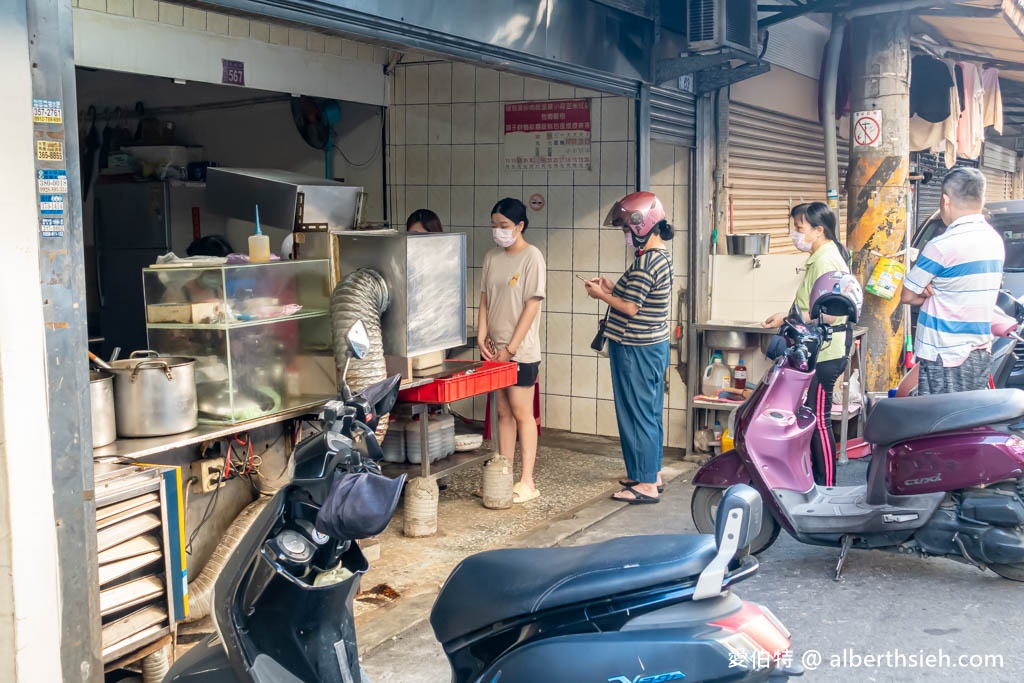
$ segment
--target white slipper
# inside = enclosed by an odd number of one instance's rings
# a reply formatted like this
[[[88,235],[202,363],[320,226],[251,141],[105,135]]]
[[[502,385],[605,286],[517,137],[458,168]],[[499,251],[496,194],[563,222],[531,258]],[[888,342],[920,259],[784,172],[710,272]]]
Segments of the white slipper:
[[[538,489],[528,489],[521,481],[513,485],[513,504],[519,504],[526,503],[539,497],[540,493]]]

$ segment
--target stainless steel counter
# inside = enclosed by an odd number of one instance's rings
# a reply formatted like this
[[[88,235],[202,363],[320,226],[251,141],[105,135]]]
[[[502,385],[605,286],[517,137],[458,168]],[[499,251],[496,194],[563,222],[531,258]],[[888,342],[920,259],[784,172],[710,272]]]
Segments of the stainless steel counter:
[[[316,400],[280,413],[235,424],[200,424],[196,429],[178,434],[159,437],[119,439],[110,444],[93,450],[94,460],[98,462],[105,460],[137,460],[165,453],[180,448],[226,437],[303,416],[313,417],[318,415],[325,401]],[[433,378],[408,380],[400,385],[403,390],[431,383]]]
[[[738,331],[759,334],[774,334],[778,332],[778,328],[764,328],[757,322],[729,321],[707,321],[709,322],[696,324],[695,328],[700,331]]]
[[[93,450],[94,460],[119,459],[138,460],[168,452],[180,448],[222,438],[306,415],[313,416],[318,415],[323,402],[319,401],[287,410],[281,413],[231,425],[209,424],[200,424],[196,429],[178,434],[159,437],[119,439],[108,445]]]

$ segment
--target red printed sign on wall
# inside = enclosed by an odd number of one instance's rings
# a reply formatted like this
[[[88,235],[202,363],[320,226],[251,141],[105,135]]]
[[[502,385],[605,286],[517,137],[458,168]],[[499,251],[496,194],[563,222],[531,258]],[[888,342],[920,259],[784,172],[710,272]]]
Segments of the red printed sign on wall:
[[[504,111],[504,165],[506,170],[554,170],[589,169],[591,164],[591,129],[589,101],[584,99],[542,102],[529,102],[506,104]]]

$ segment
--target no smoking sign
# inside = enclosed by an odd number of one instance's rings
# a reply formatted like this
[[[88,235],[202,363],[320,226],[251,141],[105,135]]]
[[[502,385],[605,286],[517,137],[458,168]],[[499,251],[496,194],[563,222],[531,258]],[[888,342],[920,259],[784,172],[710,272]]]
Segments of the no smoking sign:
[[[880,143],[881,134],[882,114],[881,110],[864,111],[855,112],[853,116],[853,129],[852,134],[855,145],[861,147],[877,147]]]

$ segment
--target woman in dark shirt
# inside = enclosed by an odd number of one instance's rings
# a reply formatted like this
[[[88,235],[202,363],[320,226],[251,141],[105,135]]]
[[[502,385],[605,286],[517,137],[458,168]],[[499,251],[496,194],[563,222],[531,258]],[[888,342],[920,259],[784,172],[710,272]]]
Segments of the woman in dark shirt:
[[[617,422],[628,478],[620,482],[624,488],[611,497],[633,505],[657,503],[662,487],[660,475],[664,437],[663,411],[664,403],[664,376],[670,360],[668,317],[672,289],[673,269],[666,242],[674,237],[674,230],[665,220],[666,215],[660,200],[651,192],[639,192],[628,195],[614,205],[604,223],[623,230],[627,247],[635,253],[634,263],[614,284],[604,276],[585,282],[588,295],[610,305],[604,332],[608,343]]]

